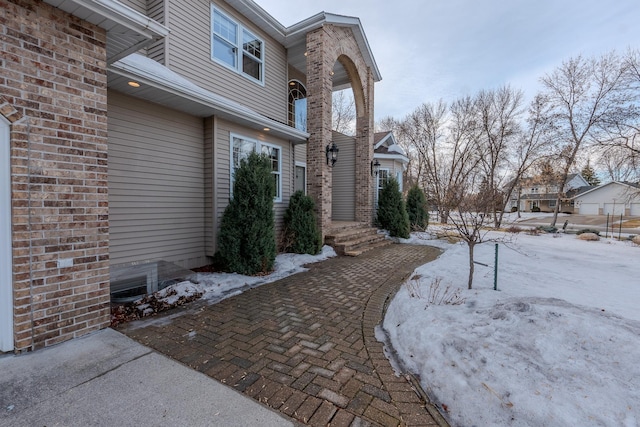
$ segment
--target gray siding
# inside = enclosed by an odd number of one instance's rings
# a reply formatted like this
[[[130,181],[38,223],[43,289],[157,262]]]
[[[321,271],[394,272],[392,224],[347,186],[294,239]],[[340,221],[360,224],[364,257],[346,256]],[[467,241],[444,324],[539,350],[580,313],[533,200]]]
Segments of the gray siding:
[[[111,91],[108,95],[109,191],[110,223],[110,260],[112,265],[123,263],[160,260],[171,261],[189,269],[207,263],[205,252],[205,222],[203,120]]]
[[[355,139],[350,137],[333,131],[333,142],[335,142],[339,149],[338,161],[334,166],[332,172],[332,220],[339,221],[355,221]]]
[[[167,24],[166,15],[166,5],[164,0],[147,0],[147,16],[160,23],[165,25]],[[165,63],[165,57],[167,38],[163,38],[150,45],[147,49],[147,56],[152,59],[164,65]]]
[[[129,7],[137,11],[138,12],[146,15],[147,7],[147,0],[119,0],[120,2]]]
[[[217,7],[230,17],[251,31],[265,42],[265,82],[263,86],[211,60],[211,14],[210,1],[201,1],[167,0],[169,6],[168,13],[168,25],[172,32],[168,38],[165,65],[174,71],[185,76],[200,86],[227,98],[248,106],[262,114],[285,123],[287,119],[287,65],[285,48],[249,22],[223,2],[215,2]]]

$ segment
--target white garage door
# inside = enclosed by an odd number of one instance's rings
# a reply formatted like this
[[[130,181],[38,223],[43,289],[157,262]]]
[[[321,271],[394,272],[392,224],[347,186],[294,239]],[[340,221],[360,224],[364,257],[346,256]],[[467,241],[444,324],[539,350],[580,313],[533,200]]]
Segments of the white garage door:
[[[599,213],[599,207],[598,203],[582,203],[579,208],[579,214],[586,215],[598,215]]]
[[[610,214],[614,216],[616,216],[623,215],[625,210],[625,205],[621,203],[619,204],[609,203],[605,203],[604,206],[604,214]]]
[[[631,203],[630,215],[633,216],[640,216],[640,203]]]

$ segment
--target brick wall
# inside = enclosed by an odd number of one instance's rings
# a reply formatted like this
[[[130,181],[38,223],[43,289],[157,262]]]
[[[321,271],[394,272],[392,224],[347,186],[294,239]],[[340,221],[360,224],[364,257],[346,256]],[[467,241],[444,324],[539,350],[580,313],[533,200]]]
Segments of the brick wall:
[[[373,110],[374,94],[374,81],[372,73],[364,60],[351,30],[347,28],[329,25],[324,26],[307,34],[307,87],[308,103],[307,128],[310,136],[307,148],[308,176],[308,191],[315,199],[319,224],[324,236],[331,223],[332,176],[330,167],[326,165],[325,147],[331,143],[332,136],[331,125],[331,95],[333,90],[332,75],[333,66],[338,61],[342,64],[350,78],[356,106],[356,145],[355,149],[356,163],[355,175],[356,179],[355,210],[356,221],[372,224],[373,218],[372,177],[370,171],[370,163],[373,157],[374,114]]]
[[[107,163],[106,35],[104,31],[37,0],[0,0],[0,111],[11,123],[11,145],[14,327],[16,351],[29,350],[57,343],[107,326],[109,322],[109,305]],[[70,267],[59,267],[60,261],[70,263]]]

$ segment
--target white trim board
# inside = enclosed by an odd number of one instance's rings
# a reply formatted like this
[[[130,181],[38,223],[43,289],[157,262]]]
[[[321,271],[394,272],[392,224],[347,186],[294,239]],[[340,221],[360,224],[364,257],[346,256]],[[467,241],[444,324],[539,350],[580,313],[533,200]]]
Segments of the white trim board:
[[[13,303],[12,278],[11,210],[11,189],[10,158],[10,130],[9,123],[5,118],[0,116],[0,351],[6,352],[13,350]]]

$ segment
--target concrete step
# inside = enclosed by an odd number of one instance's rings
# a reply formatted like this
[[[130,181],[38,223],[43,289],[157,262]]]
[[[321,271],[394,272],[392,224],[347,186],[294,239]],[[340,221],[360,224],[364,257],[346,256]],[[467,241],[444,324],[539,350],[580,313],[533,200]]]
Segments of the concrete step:
[[[345,226],[332,228],[325,237],[325,243],[333,247],[338,255],[357,256],[371,249],[384,246],[392,242],[386,240],[384,235],[378,233],[377,229],[371,227],[363,224],[350,224]]]

